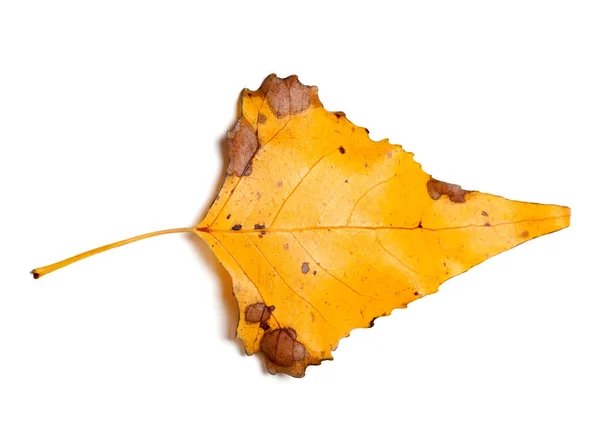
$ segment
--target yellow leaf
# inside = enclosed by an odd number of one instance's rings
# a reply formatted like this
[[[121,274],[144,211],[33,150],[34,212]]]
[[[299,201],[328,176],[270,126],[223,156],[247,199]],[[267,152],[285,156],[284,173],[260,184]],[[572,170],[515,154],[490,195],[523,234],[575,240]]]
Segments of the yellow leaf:
[[[229,134],[230,162],[221,190],[203,221],[197,227],[162,231],[157,234],[193,231],[208,243],[233,278],[233,288],[240,310],[237,335],[243,341],[248,354],[264,352],[270,373],[282,372],[297,377],[304,376],[306,367],[331,358],[339,340],[356,328],[373,326],[373,320],[428,294],[435,293],[444,281],[499,253],[536,237],[567,227],[571,211],[566,207],[513,201],[489,194],[464,190],[459,186],[434,179],[422,170],[411,154],[385,140],[377,142],[371,140],[366,129],[354,125],[341,113],[327,112],[319,101],[316,87],[304,86],[294,75],[282,80],[271,74],[257,91],[244,90],[241,97],[241,116]],[[34,271],[36,277],[95,253],[153,235],[148,234],[101,248]]]

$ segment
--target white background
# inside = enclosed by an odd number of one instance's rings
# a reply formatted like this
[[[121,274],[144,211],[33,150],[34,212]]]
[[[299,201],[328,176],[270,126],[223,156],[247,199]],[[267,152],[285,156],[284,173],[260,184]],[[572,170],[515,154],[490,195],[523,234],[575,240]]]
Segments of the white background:
[[[600,426],[598,230],[599,199],[597,147],[600,141],[600,12],[596,1],[527,1],[369,2],[307,2],[5,1],[0,8],[0,261],[0,427],[11,427],[382,426],[431,427]],[[256,89],[271,71],[283,76],[297,73],[303,83],[318,85],[322,102],[328,110],[343,110],[352,122],[369,128],[373,139],[387,138],[413,152],[426,171],[443,180],[515,199],[568,205],[573,209],[572,226],[499,255],[442,286],[441,291],[377,321],[374,329],[354,331],[334,353],[335,361],[309,368],[303,380],[267,374],[259,357],[246,357],[233,337],[237,313],[228,275],[203,243],[183,235],[163,236],[102,254],[33,282],[28,271],[99,245],[157,229],[194,225],[204,215],[218,188],[227,161],[221,140],[234,120],[240,89]]]

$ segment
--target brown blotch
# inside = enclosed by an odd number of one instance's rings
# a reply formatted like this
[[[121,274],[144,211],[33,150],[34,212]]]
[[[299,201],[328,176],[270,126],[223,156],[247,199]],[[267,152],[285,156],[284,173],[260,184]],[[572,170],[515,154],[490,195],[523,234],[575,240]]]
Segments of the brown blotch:
[[[280,188],[281,188],[283,184],[282,181],[278,181],[276,184],[277,187]]]
[[[487,227],[491,226],[492,225],[488,222],[487,222],[483,225]]]
[[[414,294],[415,296],[419,296],[419,292],[417,291],[415,291]]]
[[[245,317],[246,321],[250,323],[266,323],[269,319],[272,313],[275,308],[272,306],[267,307],[264,303],[261,302],[250,305],[246,308]]]
[[[314,98],[318,101],[316,87],[307,86],[300,83],[297,76],[293,75],[286,78],[282,79],[273,74],[267,77],[259,89],[265,94],[265,98],[271,109],[278,118],[282,118],[291,115],[295,115],[307,110]]]
[[[261,113],[258,114],[258,119],[257,119],[259,124],[263,124],[265,123],[267,119],[265,115]]]
[[[231,214],[228,214],[226,218],[226,219],[230,219],[231,218]]]
[[[340,145],[339,150],[341,154],[345,154],[345,150],[343,146],[341,146]]]
[[[485,211],[483,211],[482,210],[481,215],[487,217],[488,215],[489,214]]]
[[[255,230],[265,229],[265,225],[263,224],[255,224],[254,227]]]
[[[346,114],[343,112],[334,112],[334,114],[338,119],[342,117],[346,117]]]
[[[309,266],[307,262],[304,262],[301,269],[303,274],[305,274],[309,272]]]
[[[241,224],[238,224],[234,225],[231,229],[235,231],[238,231],[242,229],[242,225]]]
[[[431,198],[435,200],[439,199],[443,195],[447,195],[452,202],[461,203],[465,203],[465,195],[470,192],[462,189],[461,186],[441,181],[431,178],[427,183],[427,190]]]
[[[289,244],[287,243],[286,242],[283,246],[284,249],[287,250],[289,249]]]
[[[305,359],[306,355],[306,349],[303,344],[296,340],[297,334],[292,328],[279,328],[265,334],[261,340],[260,349],[266,356],[270,362],[283,367],[289,367],[297,362]]]
[[[237,122],[233,128],[228,134],[229,152],[230,161],[227,170],[227,175],[246,176],[250,175],[252,170],[251,161],[259,146],[258,139],[255,131],[249,123],[242,117]]]
[[[525,231],[521,233],[520,236],[521,238],[525,238],[529,237],[529,232],[527,231]]]
[[[313,275],[317,276],[315,275],[317,275],[317,271],[313,271]]]

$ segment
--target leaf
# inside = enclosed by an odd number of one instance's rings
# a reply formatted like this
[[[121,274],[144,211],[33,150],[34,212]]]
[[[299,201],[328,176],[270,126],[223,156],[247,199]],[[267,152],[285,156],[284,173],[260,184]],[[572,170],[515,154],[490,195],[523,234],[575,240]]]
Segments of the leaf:
[[[375,319],[422,297],[436,292],[444,281],[499,253],[537,237],[569,226],[570,210],[566,207],[513,201],[489,194],[465,190],[459,186],[432,178],[401,146],[371,140],[366,129],[354,125],[341,113],[327,112],[318,99],[317,88],[301,84],[295,75],[282,79],[270,74],[257,91],[243,90],[241,97],[241,115],[228,136],[230,160],[221,190],[203,221],[194,228],[184,228],[155,232],[108,245],[33,271],[36,278],[78,260],[108,249],[159,234],[193,231],[208,243],[233,278],[233,289],[240,311],[237,335],[244,343],[247,354],[264,352],[268,371],[302,377],[307,366],[331,359],[338,342],[355,328],[372,327]]]

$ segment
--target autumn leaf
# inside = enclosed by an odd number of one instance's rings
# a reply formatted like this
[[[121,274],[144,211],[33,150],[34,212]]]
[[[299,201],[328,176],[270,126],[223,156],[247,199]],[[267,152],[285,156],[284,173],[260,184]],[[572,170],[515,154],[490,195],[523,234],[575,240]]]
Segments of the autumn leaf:
[[[352,329],[373,326],[373,320],[426,295],[435,293],[443,282],[497,254],[536,237],[562,229],[569,225],[570,211],[567,207],[520,202],[476,191],[463,190],[460,186],[435,179],[423,171],[411,154],[385,140],[374,143],[366,130],[351,123],[343,113],[327,112],[318,99],[316,87],[302,85],[294,75],[283,80],[270,74],[257,91],[243,90],[241,97],[241,115],[228,136],[230,161],[222,187],[203,221],[194,228],[184,228],[155,232],[115,243],[33,271],[36,278],[78,260],[108,249],[159,234],[193,231],[207,242],[233,278],[233,289],[240,311],[237,333],[249,355],[263,351],[268,371],[302,377],[307,366],[331,359],[340,339],[349,335]]]

